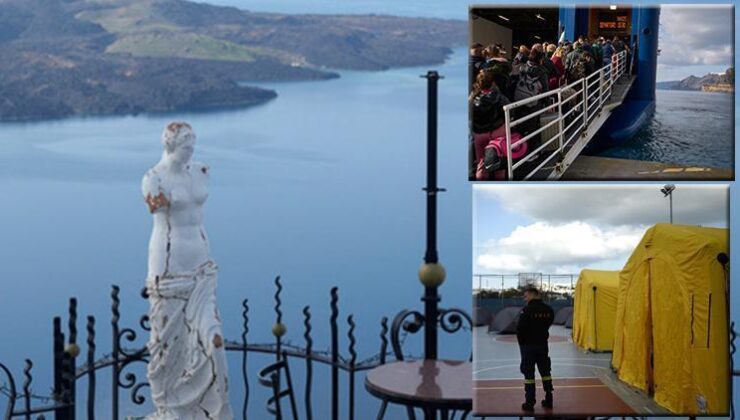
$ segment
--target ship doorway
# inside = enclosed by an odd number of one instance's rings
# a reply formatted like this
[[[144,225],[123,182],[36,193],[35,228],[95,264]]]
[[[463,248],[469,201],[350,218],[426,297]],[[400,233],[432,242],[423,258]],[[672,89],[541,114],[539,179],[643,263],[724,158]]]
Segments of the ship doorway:
[[[553,7],[521,8],[480,7],[471,9],[470,13],[472,42],[481,44],[485,46],[500,44],[506,52],[505,57],[511,60],[515,55],[515,50],[521,45],[531,46],[537,43],[558,43],[558,8]]]

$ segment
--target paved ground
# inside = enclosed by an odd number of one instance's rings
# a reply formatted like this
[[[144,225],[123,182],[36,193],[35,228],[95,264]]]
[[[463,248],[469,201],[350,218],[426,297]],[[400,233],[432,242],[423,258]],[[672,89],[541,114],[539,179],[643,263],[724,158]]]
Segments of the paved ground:
[[[541,406],[537,407],[536,415],[575,416],[579,415],[626,416],[657,414],[669,414],[644,394],[618,381],[610,368],[611,353],[593,353],[581,351],[570,340],[571,330],[554,325],[551,329],[550,352],[555,391],[555,407],[551,410],[544,410]],[[519,370],[520,355],[515,338],[510,335],[487,334],[485,327],[477,327],[474,332],[474,413],[481,415],[500,415],[524,416],[520,406],[524,399],[523,388],[523,378]],[[537,397],[540,401],[544,395],[539,378],[537,384]]]
[[[612,181],[619,180],[732,180],[734,176],[734,171],[730,169],[722,169],[705,167],[678,165],[674,164],[614,158],[610,158],[580,155],[563,175],[562,180],[608,180]]]
[[[555,403],[554,409],[544,409],[538,403],[535,408],[535,416],[608,416],[617,415],[630,416],[635,414],[634,410],[597,378],[564,378],[553,380]],[[489,415],[521,413],[520,407],[523,399],[522,390],[522,380],[480,380],[475,383],[475,394],[474,413]],[[540,400],[544,394],[540,380],[537,384],[537,393]]]

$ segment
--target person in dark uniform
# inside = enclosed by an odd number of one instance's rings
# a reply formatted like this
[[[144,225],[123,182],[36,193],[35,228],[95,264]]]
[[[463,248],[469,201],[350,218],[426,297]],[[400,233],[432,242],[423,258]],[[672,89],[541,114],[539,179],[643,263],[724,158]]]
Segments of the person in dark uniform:
[[[522,405],[523,410],[529,412],[534,411],[535,400],[535,364],[539,371],[545,392],[545,398],[541,403],[544,408],[553,408],[553,389],[551,373],[551,363],[548,352],[549,327],[553,324],[554,314],[552,308],[543,302],[537,288],[529,287],[524,290],[524,299],[527,304],[520,313],[517,329],[517,338],[520,349],[521,358],[520,371],[524,375],[525,401]]]

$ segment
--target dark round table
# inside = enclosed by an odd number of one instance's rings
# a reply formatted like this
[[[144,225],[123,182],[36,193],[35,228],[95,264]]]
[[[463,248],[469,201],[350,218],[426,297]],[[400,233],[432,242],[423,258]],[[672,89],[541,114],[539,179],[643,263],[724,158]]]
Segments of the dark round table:
[[[438,411],[442,414],[443,419],[447,418],[449,411],[458,410],[465,412],[470,411],[472,407],[472,363],[465,361],[437,360],[417,360],[387,363],[370,370],[366,375],[365,386],[369,393],[384,401],[422,409],[426,419],[435,419]],[[379,419],[385,412],[385,402],[379,414]]]

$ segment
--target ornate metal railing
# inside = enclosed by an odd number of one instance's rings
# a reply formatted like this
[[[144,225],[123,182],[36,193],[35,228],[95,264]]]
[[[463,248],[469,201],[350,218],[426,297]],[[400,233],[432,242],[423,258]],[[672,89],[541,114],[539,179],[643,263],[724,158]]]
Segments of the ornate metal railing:
[[[129,368],[136,363],[147,363],[149,356],[146,347],[133,347],[139,334],[150,331],[148,315],[141,316],[137,329],[121,325],[119,287],[114,285],[111,292],[111,316],[112,352],[96,359],[96,317],[87,316],[85,362],[78,366],[77,362],[81,352],[77,339],[77,299],[70,298],[67,335],[62,330],[62,318],[53,318],[53,386],[51,396],[40,396],[32,393],[32,362],[26,359],[22,391],[18,390],[17,383],[10,369],[0,363],[0,378],[6,377],[1,389],[8,402],[3,418],[44,419],[44,414],[53,414],[55,419],[66,420],[74,419],[80,402],[77,393],[80,379],[86,379],[84,406],[85,416],[88,420],[99,418],[119,419],[121,406],[120,399],[122,391],[128,391],[131,403],[140,407],[146,400],[144,390],[149,384]],[[418,311],[402,310],[394,318],[390,327],[388,317],[382,317],[380,324],[378,353],[369,358],[358,360],[355,335],[356,325],[352,313],[345,318],[348,346],[344,355],[340,348],[339,294],[337,286],[330,290],[329,349],[325,351],[314,349],[311,307],[306,305],[302,310],[303,320],[302,345],[293,344],[285,340],[286,329],[282,319],[281,281],[279,276],[274,281],[275,286],[274,303],[275,321],[271,331],[275,341],[264,343],[250,343],[249,338],[249,304],[247,298],[242,301],[242,333],[239,341],[225,340],[225,351],[241,353],[241,369],[244,392],[240,416],[247,420],[250,401],[250,383],[257,380],[248,374],[251,353],[272,354],[277,361],[283,358],[301,359],[304,364],[304,382],[300,384],[301,390],[294,390],[295,395],[303,401],[301,416],[309,420],[314,418],[314,364],[326,365],[330,370],[330,386],[320,388],[330,390],[331,419],[355,418],[356,375],[385,363],[390,357],[399,360],[419,358],[404,352],[403,345],[408,335],[417,333],[425,327],[423,315]],[[437,324],[444,332],[453,333],[463,330],[469,331],[473,324],[470,317],[463,309],[440,309]],[[112,374],[111,400],[111,413],[102,414],[96,406],[96,399],[99,393],[96,376],[102,369],[109,369]],[[347,375],[346,389],[340,389],[340,374]],[[346,413],[340,413],[340,403],[347,400]],[[265,417],[269,416],[265,400]]]

